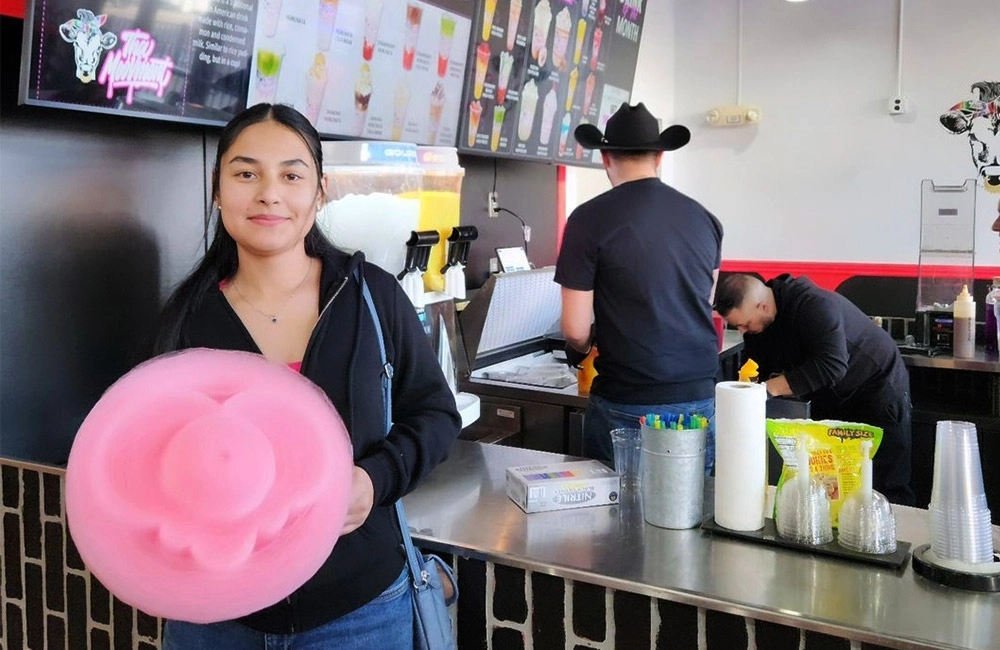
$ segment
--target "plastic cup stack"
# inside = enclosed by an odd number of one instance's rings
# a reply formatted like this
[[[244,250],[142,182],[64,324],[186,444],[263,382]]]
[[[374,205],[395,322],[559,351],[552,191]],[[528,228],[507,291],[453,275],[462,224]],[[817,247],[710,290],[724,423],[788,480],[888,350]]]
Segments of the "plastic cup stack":
[[[820,482],[812,480],[809,469],[809,456],[806,436],[799,436],[797,448],[797,473],[795,477],[783,484],[776,497],[777,501],[776,527],[780,536],[802,544],[817,545],[833,542],[832,525],[830,519],[830,502],[825,488]]]
[[[883,554],[896,552],[896,529],[894,515],[890,504],[882,494],[872,489],[872,481],[871,440],[862,441],[863,456],[862,463],[862,481],[861,488],[849,496],[842,505],[839,515],[839,529],[838,542],[842,547],[855,551],[873,554]]]
[[[931,549],[938,558],[973,564],[992,562],[993,556],[990,516],[985,494],[979,448],[975,424],[955,420],[937,422],[932,494],[929,506]]]

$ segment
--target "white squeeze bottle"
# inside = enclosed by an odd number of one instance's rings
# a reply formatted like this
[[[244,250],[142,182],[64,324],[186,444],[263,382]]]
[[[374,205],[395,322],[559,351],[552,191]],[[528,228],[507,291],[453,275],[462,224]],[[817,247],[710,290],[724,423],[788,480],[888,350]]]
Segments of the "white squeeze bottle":
[[[967,288],[964,284],[962,291],[957,297],[953,306],[954,329],[953,338],[953,357],[958,358],[973,358],[975,354],[975,303]]]

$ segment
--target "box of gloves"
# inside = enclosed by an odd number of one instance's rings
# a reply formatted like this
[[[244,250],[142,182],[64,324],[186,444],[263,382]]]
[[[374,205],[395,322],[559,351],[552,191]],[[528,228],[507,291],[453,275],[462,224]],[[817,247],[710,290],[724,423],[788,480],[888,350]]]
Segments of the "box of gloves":
[[[578,461],[510,467],[506,471],[506,490],[508,497],[527,513],[615,504],[620,500],[620,476],[597,460]]]

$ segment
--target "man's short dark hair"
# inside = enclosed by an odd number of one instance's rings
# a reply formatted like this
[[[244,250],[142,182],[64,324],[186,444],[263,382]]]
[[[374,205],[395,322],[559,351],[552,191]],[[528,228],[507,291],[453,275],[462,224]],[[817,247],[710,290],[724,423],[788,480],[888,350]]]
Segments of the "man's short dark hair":
[[[743,304],[751,287],[757,278],[752,275],[740,273],[734,273],[726,276],[719,281],[715,296],[715,309],[724,319],[734,309],[740,308]]]

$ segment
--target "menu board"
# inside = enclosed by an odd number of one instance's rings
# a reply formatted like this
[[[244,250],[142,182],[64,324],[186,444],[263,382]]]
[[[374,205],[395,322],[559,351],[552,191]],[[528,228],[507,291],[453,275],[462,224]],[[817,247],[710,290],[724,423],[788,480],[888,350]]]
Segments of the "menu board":
[[[261,0],[248,91],[248,105],[263,102],[292,104],[315,124],[320,134],[454,146],[471,23],[471,6],[466,2],[426,2],[418,0]]]
[[[291,104],[305,114],[323,136],[392,140],[451,146],[455,144],[473,8],[470,0],[194,0],[182,3],[165,0],[122,0],[112,3],[93,0],[35,0],[26,15],[20,95],[23,103],[222,125],[247,106],[261,102]]]
[[[95,0],[47,0],[33,2],[25,13],[25,32],[20,89],[20,102],[90,111],[123,113],[169,120],[223,124],[244,108],[255,17],[255,0],[209,0],[183,4],[160,0],[137,2],[99,2]]]
[[[603,128],[608,117],[630,98],[643,22],[643,0],[482,0],[473,19],[468,70],[459,128],[459,152],[600,167],[600,153],[585,150],[576,143],[572,131],[584,120]]]

